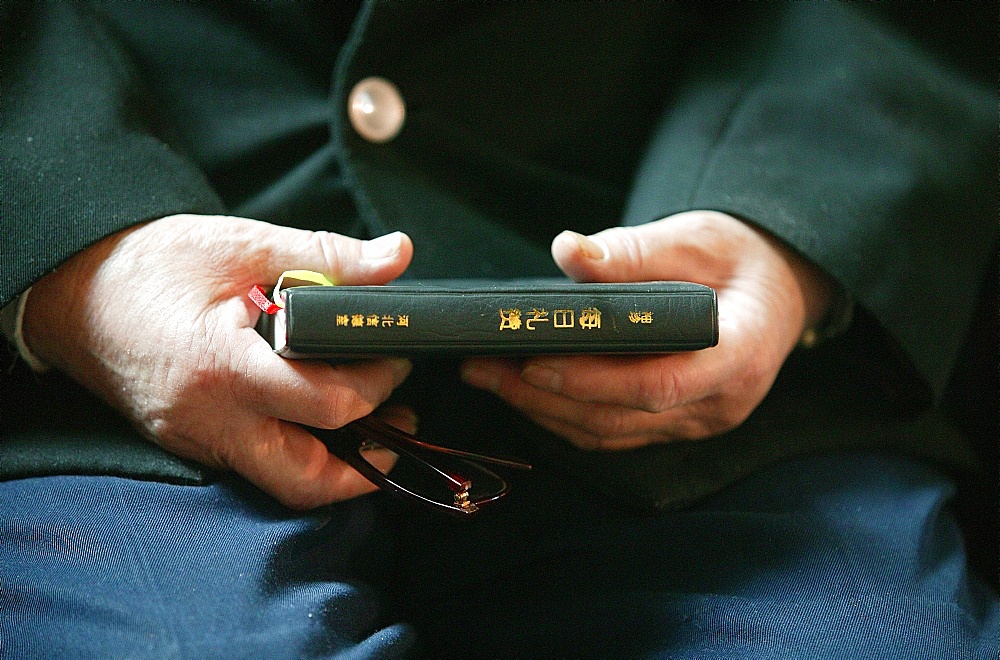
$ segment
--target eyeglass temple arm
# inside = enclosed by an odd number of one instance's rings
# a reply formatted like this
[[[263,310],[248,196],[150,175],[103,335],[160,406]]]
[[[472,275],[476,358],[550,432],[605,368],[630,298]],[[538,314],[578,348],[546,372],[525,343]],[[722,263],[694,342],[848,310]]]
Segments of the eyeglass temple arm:
[[[485,462],[510,468],[525,470],[531,470],[532,466],[522,461],[485,455],[441,446],[426,442],[373,416],[369,415],[354,421],[349,424],[380,434],[388,435],[402,442],[411,444],[426,450],[475,461]]]
[[[414,447],[408,446],[412,444],[406,436],[410,435],[387,424],[383,427],[379,425],[372,425],[364,422],[365,417],[346,424],[343,429],[350,429],[359,434],[365,442],[381,445],[399,454],[404,454],[435,473],[448,482],[449,489],[456,493],[462,493],[471,488],[471,481],[459,474],[452,474],[441,469],[414,451]]]

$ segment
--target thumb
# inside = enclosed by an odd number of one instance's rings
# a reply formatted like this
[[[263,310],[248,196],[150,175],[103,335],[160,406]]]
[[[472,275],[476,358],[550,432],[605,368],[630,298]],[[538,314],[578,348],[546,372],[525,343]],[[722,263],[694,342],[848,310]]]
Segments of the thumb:
[[[587,236],[571,231],[564,231],[553,239],[551,251],[556,264],[573,280],[588,282],[621,282],[671,279],[669,265],[674,259],[670,258],[670,242],[660,234],[669,233],[662,228],[644,225],[640,227],[616,227]]]
[[[719,270],[721,263],[740,253],[748,236],[754,234],[747,225],[734,217],[714,211],[691,211],[680,213],[638,226],[610,228],[589,236],[566,230],[553,239],[551,250],[555,262],[568,276],[578,281],[607,282],[670,280],[685,280],[700,281]]]
[[[336,284],[381,284],[391,281],[403,273],[412,259],[413,247],[410,238],[402,232],[394,232],[369,240],[361,240],[323,231],[307,231],[264,224],[260,243],[256,252],[260,260],[255,276],[270,282],[276,281],[283,271],[297,269],[310,270],[322,273]]]

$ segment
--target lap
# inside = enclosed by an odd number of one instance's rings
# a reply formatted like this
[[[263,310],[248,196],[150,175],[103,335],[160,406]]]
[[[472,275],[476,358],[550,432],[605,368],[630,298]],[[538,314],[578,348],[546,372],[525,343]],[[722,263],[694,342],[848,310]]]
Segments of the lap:
[[[586,493],[540,479],[518,487],[505,507],[470,529],[415,524],[406,534],[411,578],[398,596],[410,603],[407,619],[416,623],[432,654],[474,651],[483,655],[732,657],[975,657],[975,651],[1000,644],[1000,617],[995,596],[967,577],[961,538],[947,504],[954,488],[945,477],[917,463],[863,455],[843,455],[791,460],[754,476],[691,509],[638,517],[588,497]]]
[[[179,486],[106,477],[53,477],[0,483],[0,565],[3,573],[0,603],[0,647],[14,656],[81,657],[296,657],[320,655],[351,649],[377,657],[393,657],[408,648],[411,633],[406,626],[383,625],[382,600],[375,585],[389,553],[369,498],[301,516],[287,511],[256,490],[239,482],[197,486]]]
[[[688,510],[641,516],[605,502],[576,485],[543,471],[516,479],[511,498],[468,525],[399,509],[395,501],[373,496],[303,515],[290,513],[238,481],[193,488],[102,477],[57,477],[0,483],[0,644],[13,655],[68,655],[297,656],[349,651],[359,655],[583,655],[754,656],[851,655],[968,656],[997,642],[997,601],[966,578],[960,536],[947,507],[952,485],[935,471],[907,461],[856,455],[801,459],[765,471]]]

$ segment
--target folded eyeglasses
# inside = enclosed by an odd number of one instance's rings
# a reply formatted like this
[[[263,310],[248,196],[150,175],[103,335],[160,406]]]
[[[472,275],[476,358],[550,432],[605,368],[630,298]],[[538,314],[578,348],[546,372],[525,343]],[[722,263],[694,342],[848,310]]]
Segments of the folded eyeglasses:
[[[367,416],[334,430],[306,427],[310,432],[325,444],[329,451],[347,463],[375,485],[410,500],[419,502],[436,510],[464,517],[472,516],[483,506],[501,499],[508,491],[508,484],[501,478],[481,463],[523,470],[531,469],[530,465],[520,461],[483,455],[444,447],[425,442],[372,416]],[[370,459],[373,449],[385,449],[395,455],[395,462],[389,467],[382,467]]]

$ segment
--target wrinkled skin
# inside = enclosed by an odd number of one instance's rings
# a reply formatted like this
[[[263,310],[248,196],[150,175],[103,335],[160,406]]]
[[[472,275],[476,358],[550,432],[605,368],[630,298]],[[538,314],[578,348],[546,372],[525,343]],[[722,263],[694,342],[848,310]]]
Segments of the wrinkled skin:
[[[333,234],[307,232],[239,218],[175,216],[144,224],[108,238],[82,252],[32,287],[24,322],[25,341],[40,358],[73,377],[126,414],[146,436],[175,454],[213,466],[233,469],[290,507],[308,508],[368,492],[375,487],[326,450],[325,446],[291,421],[334,429],[371,412],[402,382],[411,367],[405,360],[380,360],[333,366],[322,362],[290,361],[277,356],[253,329],[260,312],[246,296],[252,285],[275,282],[284,269],[299,268],[325,272],[338,283],[383,284],[403,273],[413,253],[407,236],[395,234],[367,243]],[[395,421],[406,427],[406,413]]]
[[[24,317],[24,340],[38,357],[76,379],[128,416],[148,438],[180,456],[235,471],[292,508],[306,509],[370,492],[374,487],[295,423],[335,429],[378,408],[409,373],[411,363],[397,358],[336,365],[280,359],[253,330],[259,313],[246,296],[252,285],[273,283],[285,269],[314,269],[343,284],[381,284],[402,275],[414,252],[409,238],[399,232],[367,242],[323,232],[307,232],[239,218],[178,215],[143,224],[109,237],[77,255],[33,286]],[[609,229],[588,238],[566,231],[552,242],[553,259],[569,276],[581,281],[691,280],[718,289],[721,338],[717,347],[698,352],[656,356],[589,356],[467,360],[462,371],[467,383],[493,392],[534,420],[585,449],[620,449],[653,443],[703,438],[739,425],[761,401],[805,327],[822,317],[830,296],[825,276],[765,233],[722,213],[700,211],[681,214],[639,227]],[[389,409],[381,414],[401,428],[413,430],[414,420],[409,410]]]
[[[684,279],[708,285],[718,290],[719,345],[702,351],[652,356],[577,356],[532,358],[527,360],[475,359],[464,364],[463,376],[467,383],[493,392],[540,424],[583,448],[611,450],[679,440],[696,440],[727,431],[741,424],[768,392],[780,368],[806,328],[818,322],[829,305],[830,287],[825,275],[764,232],[723,213],[694,210],[637,227],[607,229],[588,238],[566,231],[553,241],[552,252],[557,264],[572,279],[589,282],[616,282]]]

